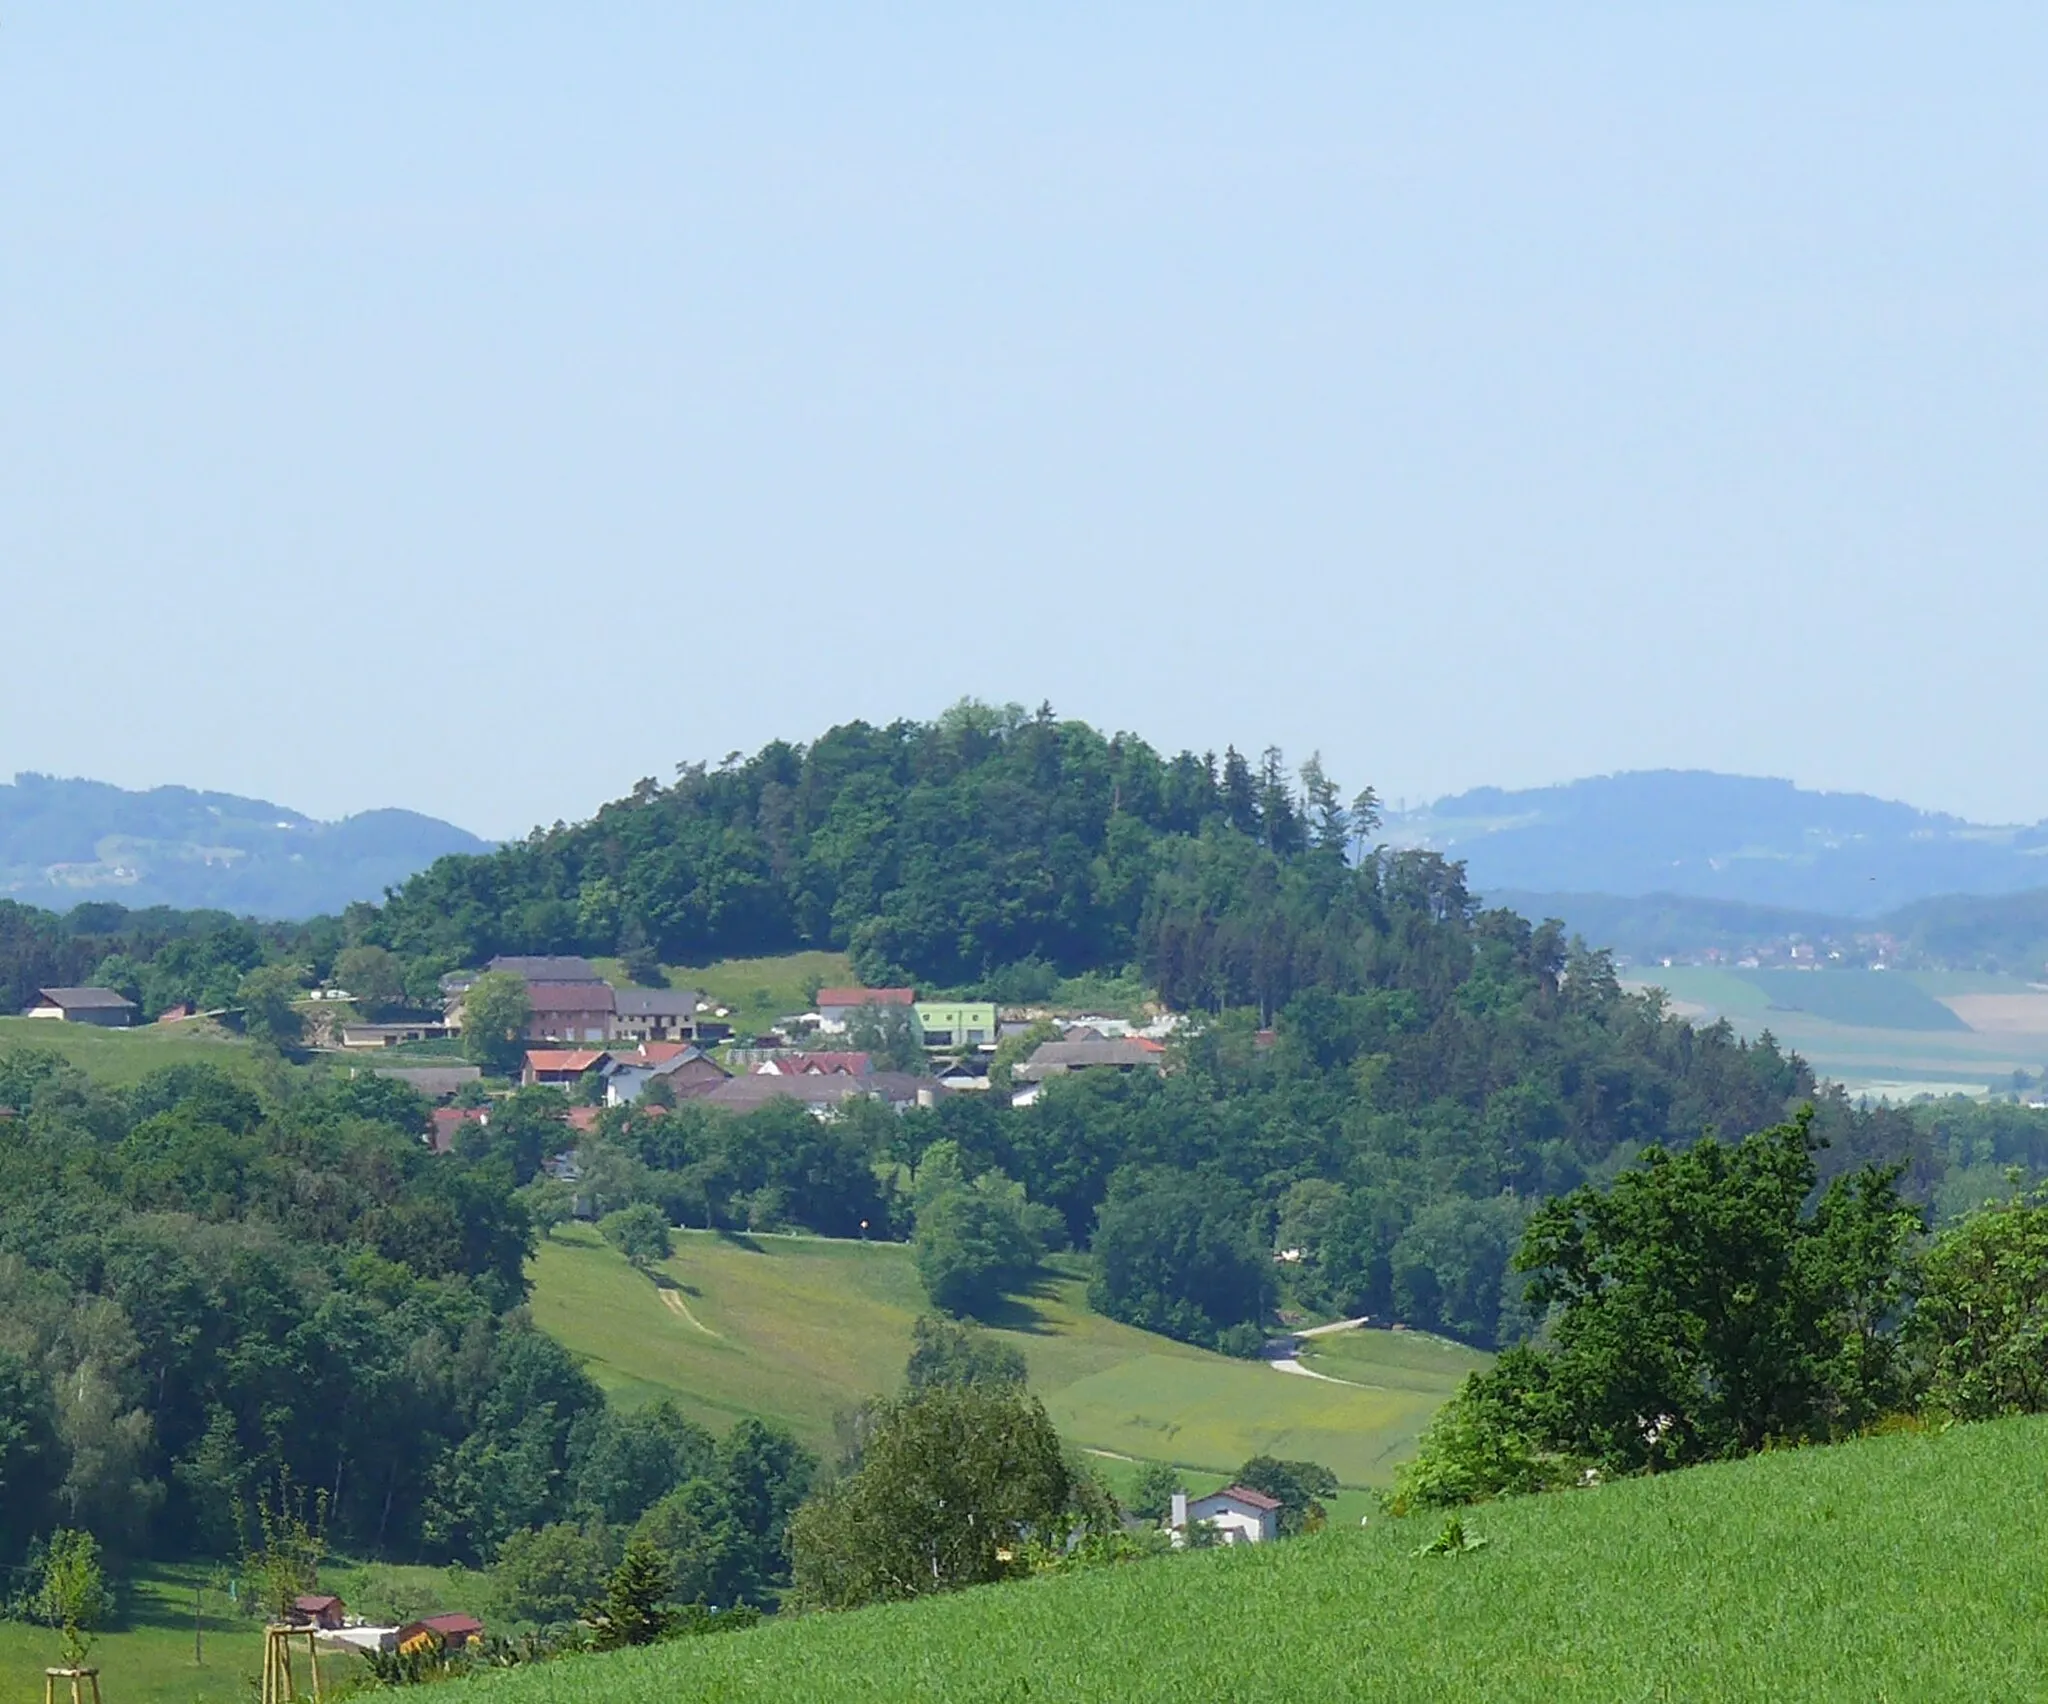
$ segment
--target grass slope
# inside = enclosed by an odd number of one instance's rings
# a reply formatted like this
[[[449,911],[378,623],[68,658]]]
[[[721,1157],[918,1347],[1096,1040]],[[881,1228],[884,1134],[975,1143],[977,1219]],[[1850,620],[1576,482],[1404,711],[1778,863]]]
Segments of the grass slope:
[[[493,1675],[472,1684],[472,1704],[684,1704],[697,1700],[870,1704],[887,1699],[973,1704],[1040,1698],[1094,1704],[1197,1699],[1608,1704],[1618,1701],[1968,1701],[2041,1697],[2048,1666],[2048,1422],[2032,1420],[1864,1441],[1480,1509],[1467,1522],[1488,1547],[1452,1559],[1415,1556],[1436,1523],[1386,1520],[1267,1548],[1203,1553],[844,1615],[786,1619],[743,1633]]]
[[[669,1395],[696,1417],[718,1428],[747,1413],[777,1418],[821,1451],[832,1449],[834,1413],[899,1385],[913,1318],[926,1304],[906,1247],[788,1236],[725,1237],[701,1232],[678,1233],[676,1254],[651,1284],[586,1228],[569,1228],[541,1248],[532,1267],[534,1318],[576,1353],[607,1392],[625,1403]],[[1025,1354],[1032,1383],[1063,1435],[1086,1448],[1225,1474],[1253,1454],[1264,1452],[1323,1461],[1349,1486],[1381,1485],[1457,1380],[1486,1356],[1403,1334],[1359,1333],[1320,1346],[1314,1365],[1346,1385],[1280,1374],[1265,1365],[1227,1359],[1118,1324],[1088,1310],[1079,1263],[1061,1263],[996,1324],[1001,1334]]]
[[[257,1070],[257,1052],[249,1042],[229,1035],[203,1019],[174,1025],[146,1025],[124,1030],[17,1017],[0,1019],[0,1055],[17,1049],[54,1052],[99,1080],[118,1086],[132,1085],[160,1068],[183,1063],[210,1063],[248,1076]]]

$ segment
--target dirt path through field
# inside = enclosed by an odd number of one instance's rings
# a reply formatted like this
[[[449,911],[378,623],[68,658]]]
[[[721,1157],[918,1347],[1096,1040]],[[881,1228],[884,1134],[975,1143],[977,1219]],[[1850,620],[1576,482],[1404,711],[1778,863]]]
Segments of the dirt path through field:
[[[1278,1372],[1359,1389],[1377,1390],[1385,1387],[1362,1384],[1354,1381],[1334,1377],[1314,1370],[1302,1364],[1298,1359],[1288,1357],[1269,1360],[1267,1364]]]
[[[687,1305],[679,1291],[663,1287],[659,1293],[664,1304],[701,1332],[716,1337],[721,1335],[698,1319]]]

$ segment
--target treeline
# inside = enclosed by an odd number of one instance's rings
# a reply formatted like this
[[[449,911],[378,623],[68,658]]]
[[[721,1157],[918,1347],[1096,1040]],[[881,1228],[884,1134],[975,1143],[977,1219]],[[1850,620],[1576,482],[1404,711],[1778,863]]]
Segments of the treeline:
[[[1585,1186],[1536,1210],[1514,1260],[1546,1329],[1470,1380],[1431,1425],[1417,1459],[1403,1469],[1395,1506],[1452,1505],[1502,1494],[1570,1488],[1613,1474],[1653,1472],[1892,1427],[1989,1418],[2048,1409],[2048,1369],[2040,1350],[2048,1309],[2048,1197],[2023,1192],[1988,1204],[1927,1240],[1924,1214],[1900,1194],[1901,1165],[1863,1165],[1820,1186],[1814,1118],[1808,1110],[1733,1144],[1709,1138],[1678,1154],[1657,1148],[1606,1187]]]
[[[0,1015],[13,1015],[30,1006],[43,986],[111,985],[138,1001],[146,1018],[188,1000],[202,1010],[233,1006],[246,975],[270,962],[326,963],[347,944],[341,921],[332,918],[303,923],[259,923],[217,911],[131,910],[109,902],[89,902],[59,914],[0,899]]]
[[[519,1189],[520,1146],[540,1139],[515,1116],[504,1143],[460,1155],[432,1155],[420,1139],[427,1108],[410,1090],[378,1077],[316,1077],[280,1070],[263,1094],[208,1066],[175,1066],[126,1091],[104,1088],[44,1054],[0,1058],[0,1562],[13,1562],[55,1527],[90,1531],[113,1557],[241,1554],[265,1490],[293,1484],[318,1494],[329,1542],[351,1554],[484,1562],[520,1533],[570,1520],[618,1527],[688,1486],[789,1481],[770,1501],[791,1507],[809,1481],[809,1458],[779,1434],[720,1444],[670,1410],[617,1414],[567,1353],[527,1320],[523,1268],[534,1234]],[[767,1595],[780,1577],[779,1535],[740,1513],[729,1524],[756,1544],[725,1575]]]

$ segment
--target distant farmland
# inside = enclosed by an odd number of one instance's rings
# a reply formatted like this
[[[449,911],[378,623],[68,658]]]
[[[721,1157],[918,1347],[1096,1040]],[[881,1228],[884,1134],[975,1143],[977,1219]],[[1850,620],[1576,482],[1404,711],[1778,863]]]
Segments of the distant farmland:
[[[1808,1059],[1819,1073],[1857,1092],[1908,1098],[1917,1094],[1983,1091],[1995,1083],[2008,1083],[2016,1069],[2036,1074],[2048,1063],[2048,997],[2016,979],[1988,975],[1849,970],[1793,971],[1678,966],[1637,971],[1630,985],[1660,987],[1697,1023],[1722,1019],[1751,1040],[1766,1031]]]

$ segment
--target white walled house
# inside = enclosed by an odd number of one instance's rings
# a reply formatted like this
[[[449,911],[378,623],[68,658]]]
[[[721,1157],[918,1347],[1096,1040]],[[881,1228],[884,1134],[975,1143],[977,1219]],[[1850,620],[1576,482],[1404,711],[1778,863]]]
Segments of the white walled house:
[[[1278,1537],[1279,1500],[1243,1486],[1233,1485],[1192,1501],[1183,1493],[1174,1494],[1170,1524],[1176,1545],[1184,1544],[1191,1524],[1208,1525],[1225,1544],[1271,1542]]]

